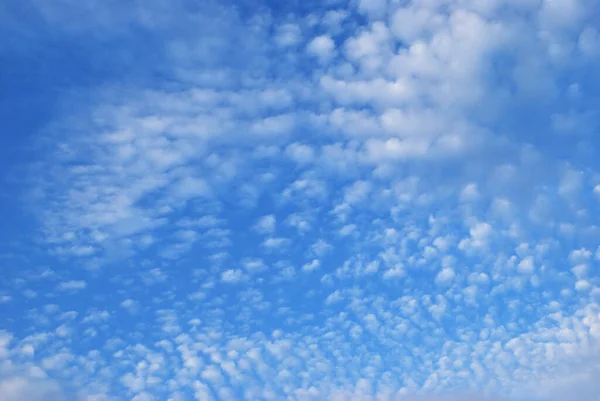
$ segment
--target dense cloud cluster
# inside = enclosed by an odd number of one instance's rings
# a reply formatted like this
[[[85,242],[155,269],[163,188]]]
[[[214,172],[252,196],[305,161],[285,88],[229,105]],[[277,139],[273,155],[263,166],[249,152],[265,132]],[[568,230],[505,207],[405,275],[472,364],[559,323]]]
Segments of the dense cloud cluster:
[[[6,260],[7,279],[0,286],[0,352],[0,397],[1,401],[374,400],[484,400],[597,401],[600,348],[600,177],[597,140],[600,75],[594,70],[600,59],[599,7],[593,0],[332,0],[321,3],[270,5],[242,1],[238,6],[181,1],[113,2],[29,0],[29,7],[5,6],[14,21],[0,30],[14,38],[0,53],[24,58],[16,44],[48,44],[49,31],[56,49],[88,48],[98,62],[110,62],[111,72],[60,93],[52,122],[35,135],[36,146],[23,178],[26,209],[35,215],[38,227]]]

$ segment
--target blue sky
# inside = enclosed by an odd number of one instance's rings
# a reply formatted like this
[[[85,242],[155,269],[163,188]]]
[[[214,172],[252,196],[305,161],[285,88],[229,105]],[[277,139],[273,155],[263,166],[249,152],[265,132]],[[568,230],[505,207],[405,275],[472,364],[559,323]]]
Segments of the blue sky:
[[[591,0],[348,0],[296,2],[149,0],[144,2],[81,0],[7,0],[0,5],[0,108],[2,112],[0,267],[0,401],[374,400],[399,401],[491,400],[598,401],[600,365],[600,182],[599,159],[600,39],[598,2]]]

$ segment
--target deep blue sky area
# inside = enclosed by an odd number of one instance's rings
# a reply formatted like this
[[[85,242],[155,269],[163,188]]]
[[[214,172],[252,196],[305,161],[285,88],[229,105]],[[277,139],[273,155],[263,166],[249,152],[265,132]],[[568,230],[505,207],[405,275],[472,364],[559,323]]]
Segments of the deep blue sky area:
[[[0,401],[344,401],[484,401],[597,401],[600,349],[600,142],[599,6],[595,0],[477,0],[189,1],[7,0],[0,5],[0,306]]]

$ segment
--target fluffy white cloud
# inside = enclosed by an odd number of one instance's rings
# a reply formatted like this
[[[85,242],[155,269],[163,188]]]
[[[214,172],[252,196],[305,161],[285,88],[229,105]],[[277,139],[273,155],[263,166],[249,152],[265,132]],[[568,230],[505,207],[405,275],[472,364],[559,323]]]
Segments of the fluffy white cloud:
[[[270,234],[274,232],[276,227],[276,219],[274,215],[267,215],[262,217],[257,221],[257,222],[254,227],[258,232],[265,234]]]
[[[315,270],[319,268],[320,266],[320,261],[317,259],[313,259],[312,261],[303,265],[302,268],[305,271],[310,272]]]
[[[67,398],[62,392],[56,383],[39,379],[33,380],[18,376],[0,380],[0,394],[2,394],[2,399],[6,401],[47,401],[54,400],[58,401],[67,400]]]
[[[435,280],[436,284],[441,285],[446,285],[451,284],[454,279],[456,275],[455,271],[451,268],[448,267],[443,269],[436,275]]]
[[[326,61],[331,58],[335,49],[335,43],[332,38],[326,35],[322,35],[314,38],[307,46],[307,51],[312,54],[320,58],[321,60]]]
[[[60,92],[57,111],[40,135],[42,149],[22,185],[31,189],[28,207],[35,210],[41,226],[30,246],[2,259],[10,268],[0,291],[12,336],[0,335],[0,366],[24,365],[24,371],[0,376],[0,394],[27,400],[62,399],[65,388],[86,389],[88,401],[114,395],[119,400],[255,399],[324,400],[332,399],[399,400],[470,391],[518,400],[529,397],[568,400],[567,389],[580,388],[584,401],[598,393],[587,372],[596,372],[599,352],[598,189],[597,147],[594,141],[598,32],[594,25],[596,10],[588,0],[534,1],[412,1],[363,0],[297,9],[228,8],[211,1],[192,4],[152,0],[139,6],[67,1],[61,8],[36,0],[29,11],[44,23],[16,29],[14,19],[0,28],[48,51],[34,54],[42,60],[58,46],[72,46],[59,54],[94,54],[89,64],[110,70],[95,89],[75,85],[77,93]]]
[[[236,283],[242,281],[244,278],[243,272],[241,270],[235,269],[231,269],[224,271],[221,275],[221,280],[227,283]]]
[[[535,268],[534,260],[531,256],[527,256],[527,257],[520,261],[517,267],[518,271],[524,274],[531,274],[534,272]]]
[[[387,0],[360,0],[358,3],[358,10],[366,14],[371,18],[380,18],[384,16],[387,11]]]

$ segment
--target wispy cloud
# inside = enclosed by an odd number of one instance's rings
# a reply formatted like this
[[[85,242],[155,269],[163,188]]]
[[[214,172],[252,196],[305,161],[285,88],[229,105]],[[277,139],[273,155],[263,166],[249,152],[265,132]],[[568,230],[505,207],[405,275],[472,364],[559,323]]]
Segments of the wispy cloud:
[[[77,280],[73,280],[71,281],[63,282],[58,285],[57,288],[60,291],[77,291],[85,289],[87,285],[85,281]]]

